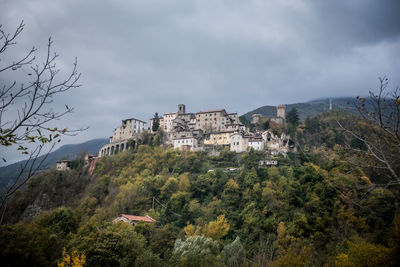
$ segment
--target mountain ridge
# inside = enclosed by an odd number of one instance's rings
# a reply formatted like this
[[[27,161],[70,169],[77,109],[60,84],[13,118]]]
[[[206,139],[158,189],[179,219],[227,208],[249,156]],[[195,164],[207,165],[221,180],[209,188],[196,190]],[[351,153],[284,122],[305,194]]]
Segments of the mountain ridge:
[[[286,112],[290,111],[292,108],[296,108],[298,112],[299,116],[302,121],[309,117],[314,116],[325,111],[329,110],[329,101],[332,100],[332,110],[337,110],[342,109],[354,114],[356,111],[355,107],[351,104],[356,100],[352,97],[339,97],[337,98],[325,98],[317,99],[309,101],[290,104],[285,104],[286,108]],[[276,106],[269,105],[265,105],[243,114],[246,118],[251,121],[253,114],[260,114],[264,116],[275,117],[276,115]]]
[[[62,146],[56,150],[50,153],[47,158],[43,163],[40,169],[47,169],[55,166],[57,161],[64,159],[74,159],[87,149],[88,153],[97,154],[99,149],[108,142],[108,138],[99,138],[97,139],[92,139],[82,143],[76,144],[67,144]],[[18,171],[20,168],[27,160],[23,160],[0,168],[0,189],[4,187],[17,176]],[[37,158],[39,163],[44,156],[43,155]]]

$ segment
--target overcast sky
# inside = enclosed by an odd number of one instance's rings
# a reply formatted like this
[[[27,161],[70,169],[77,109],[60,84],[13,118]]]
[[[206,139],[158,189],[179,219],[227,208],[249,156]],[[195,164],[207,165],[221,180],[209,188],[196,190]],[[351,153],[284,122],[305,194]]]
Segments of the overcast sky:
[[[95,138],[110,136],[122,119],[133,117],[147,121],[156,111],[160,113],[175,111],[178,103],[185,103],[189,112],[219,108],[225,108],[230,112],[244,113],[264,105],[301,102],[323,97],[366,95],[368,91],[377,87],[377,77],[387,75],[393,87],[400,85],[400,0],[338,0],[332,1],[310,0],[194,0],[116,0],[110,1],[88,0],[0,0],[0,24],[11,33],[23,19],[26,26],[15,47],[7,51],[7,56],[18,57],[34,45],[41,51],[45,50],[47,38],[51,36],[54,41],[53,49],[60,54],[58,65],[61,69],[61,76],[70,70],[73,59],[77,57],[82,87],[64,94],[57,102],[62,108],[66,104],[75,108],[75,112],[59,122],[61,126],[80,127],[88,125],[90,129],[76,137],[64,139],[64,143],[77,143]],[[11,163],[16,158],[12,151],[5,151]],[[12,78],[0,76],[3,81]]]

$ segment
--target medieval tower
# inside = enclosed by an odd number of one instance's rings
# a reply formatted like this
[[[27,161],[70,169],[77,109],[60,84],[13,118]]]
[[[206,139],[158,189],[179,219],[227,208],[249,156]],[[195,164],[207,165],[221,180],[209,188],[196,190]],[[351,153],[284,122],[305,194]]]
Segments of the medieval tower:
[[[285,119],[285,105],[281,104],[282,105],[278,105],[277,108],[277,117],[279,117]]]
[[[178,114],[185,114],[186,112],[185,105],[183,104],[179,104],[178,107]]]

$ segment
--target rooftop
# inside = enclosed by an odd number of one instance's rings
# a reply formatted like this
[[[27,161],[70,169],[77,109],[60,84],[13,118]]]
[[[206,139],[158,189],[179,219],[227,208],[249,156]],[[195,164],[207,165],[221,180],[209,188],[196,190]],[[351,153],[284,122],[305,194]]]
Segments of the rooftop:
[[[138,121],[143,123],[147,123],[146,124],[148,123],[141,120],[134,118],[129,118],[127,119],[122,120],[123,123],[127,123],[125,122],[132,120]]]
[[[224,109],[216,109],[218,110],[214,110],[202,111],[195,113],[198,114],[205,113],[220,112],[225,112],[226,114],[226,110]]]
[[[136,221],[141,222],[139,221],[148,222],[156,222],[156,220],[152,218],[151,217],[146,215],[147,216],[139,216],[133,215],[121,214],[120,217],[123,217],[127,219],[132,221]]]

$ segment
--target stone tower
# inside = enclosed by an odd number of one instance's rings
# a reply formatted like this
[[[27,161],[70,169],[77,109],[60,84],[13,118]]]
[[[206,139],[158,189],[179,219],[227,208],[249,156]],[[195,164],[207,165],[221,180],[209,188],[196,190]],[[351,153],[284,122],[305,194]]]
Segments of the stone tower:
[[[282,105],[278,105],[277,108],[277,117],[279,117],[285,119],[285,105],[281,104]]]
[[[179,104],[178,107],[178,114],[185,114],[186,113],[185,106],[184,104]]]
[[[252,123],[254,124],[258,124],[260,122],[261,114],[253,114],[252,117]]]

